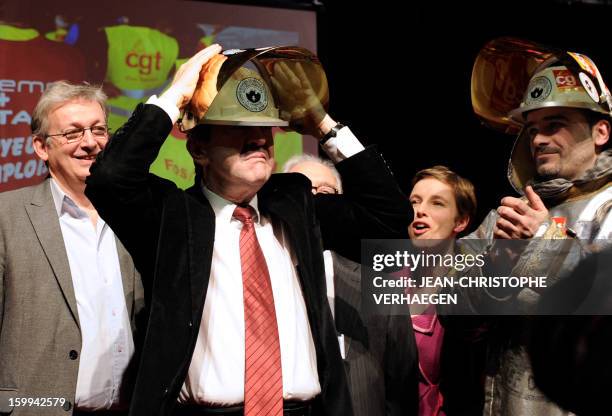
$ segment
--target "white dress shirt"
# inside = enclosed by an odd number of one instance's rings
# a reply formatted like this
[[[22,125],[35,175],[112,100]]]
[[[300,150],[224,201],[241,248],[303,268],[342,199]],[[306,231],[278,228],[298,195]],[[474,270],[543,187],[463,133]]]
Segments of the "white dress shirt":
[[[76,300],[82,341],[77,382],[75,404],[76,408],[84,410],[97,410],[115,408],[128,405],[119,402],[120,383],[134,351],[132,333],[126,305],[114,233],[100,217],[95,228],[86,212],[82,209],[51,179],[51,190],[60,225],[69,263]]]
[[[179,395],[179,402],[222,405],[232,405],[244,402],[245,347],[243,291],[239,246],[239,237],[242,223],[231,217],[236,206],[203,186],[203,192],[211,204],[216,216],[215,239],[209,284],[199,333],[186,380]],[[268,266],[274,299],[280,341],[283,390],[283,399],[308,400],[321,392],[316,364],[316,353],[301,289],[290,244],[285,232],[279,225],[271,223],[268,218],[259,216],[257,196],[249,203],[256,211],[255,231]],[[365,149],[347,126],[338,131],[336,137],[327,141],[323,147],[333,162],[338,162]],[[178,120],[179,112],[175,104],[161,97],[152,96],[147,102],[163,109],[174,123]]]
[[[335,284],[334,280],[335,276],[334,269],[333,257],[330,250],[323,250],[324,267],[326,282],[326,287],[328,303],[329,303],[332,315],[335,321]],[[345,349],[344,334],[338,333],[338,341],[342,358],[344,359],[346,358]]]
[[[215,238],[210,279],[199,333],[188,374],[178,400],[184,402],[226,405],[238,404],[244,402],[245,344],[244,311],[239,239],[242,223],[231,216],[237,205],[224,199],[204,187],[202,188],[216,215]],[[256,196],[250,203],[257,214],[254,220],[255,231],[269,270],[277,320],[281,351],[283,394],[285,399],[307,400],[317,395],[321,390],[318,379],[315,350],[305,305],[290,246],[284,231],[259,214]]]

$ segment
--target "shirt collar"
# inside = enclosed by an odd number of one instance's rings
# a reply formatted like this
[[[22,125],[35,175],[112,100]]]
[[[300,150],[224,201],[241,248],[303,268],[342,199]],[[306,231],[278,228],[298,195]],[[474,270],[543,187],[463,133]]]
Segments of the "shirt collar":
[[[50,186],[53,200],[54,204],[58,217],[61,217],[62,214],[66,214],[74,218],[89,218],[87,213],[83,210],[68,196],[54,179],[50,177]],[[97,220],[101,221],[101,217]]]
[[[234,211],[237,205],[234,203],[225,199],[212,191],[202,182],[200,185],[203,193],[211,205],[217,219],[228,223],[232,220]],[[252,207],[255,213],[254,215],[253,222],[259,224],[260,218],[258,207],[258,199],[257,194],[250,200],[248,205]]]

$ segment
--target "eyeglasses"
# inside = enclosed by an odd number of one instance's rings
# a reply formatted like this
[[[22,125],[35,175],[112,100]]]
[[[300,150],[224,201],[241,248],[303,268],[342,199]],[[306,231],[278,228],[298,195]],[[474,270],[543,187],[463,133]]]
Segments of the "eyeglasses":
[[[108,139],[109,131],[108,127],[105,125],[98,125],[87,128],[77,128],[66,131],[62,133],[46,135],[46,138],[50,137],[54,137],[63,136],[66,141],[62,144],[67,144],[76,142],[80,142],[84,137],[85,131],[89,130],[96,141],[104,141]]]
[[[339,193],[337,189],[329,185],[325,185],[313,186],[311,188],[312,192],[314,195],[319,194],[337,194]]]

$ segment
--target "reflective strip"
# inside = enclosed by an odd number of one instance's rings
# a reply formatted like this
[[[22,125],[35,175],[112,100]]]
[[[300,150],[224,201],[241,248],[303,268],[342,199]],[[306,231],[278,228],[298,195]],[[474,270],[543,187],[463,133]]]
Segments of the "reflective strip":
[[[116,115],[128,118],[132,115],[132,110],[130,110],[115,106],[107,104],[107,107],[110,113],[112,113]]]
[[[19,28],[4,24],[0,24],[0,39],[4,40],[15,41],[28,41],[33,39],[39,36],[39,32],[34,29],[29,29]]]
[[[120,89],[122,95],[134,99],[139,99],[147,98],[153,95],[159,95],[166,87],[169,83],[171,79],[167,79],[161,86],[155,88],[149,89],[136,90]]]
[[[44,36],[49,40],[57,42],[63,42],[68,32],[65,28],[60,28],[55,31],[49,32]]]

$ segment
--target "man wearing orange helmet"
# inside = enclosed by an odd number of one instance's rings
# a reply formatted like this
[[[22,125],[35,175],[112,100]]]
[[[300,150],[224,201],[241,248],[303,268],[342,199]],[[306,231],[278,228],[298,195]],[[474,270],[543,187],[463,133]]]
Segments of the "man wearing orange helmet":
[[[490,42],[477,58],[472,79],[472,96],[476,113],[492,125],[507,121],[518,123],[522,129],[514,145],[508,168],[509,182],[522,197],[504,196],[500,206],[489,214],[479,228],[468,237],[492,242],[491,253],[496,253],[494,240],[524,240],[512,272],[516,276],[548,276],[548,287],[553,286],[559,277],[575,268],[580,259],[590,253],[585,248],[598,240],[602,243],[612,235],[612,216],[608,215],[612,199],[612,151],[609,147],[611,129],[610,110],[610,94],[593,62],[583,55],[544,48],[521,40],[503,38]],[[568,414],[544,396],[535,383],[525,346],[530,338],[528,318],[516,316],[498,320],[496,330],[490,334],[489,363],[486,384],[485,415],[563,415]],[[516,290],[488,290],[485,299],[495,305],[492,313],[535,314],[540,296],[546,289],[520,288]],[[520,85],[520,79],[529,80],[520,105],[505,116],[494,119],[492,108],[503,100],[489,85]],[[523,54],[532,59],[523,74],[517,65],[503,77],[498,73],[489,77],[496,69],[488,64],[496,61],[498,69],[507,63],[516,63]]]

